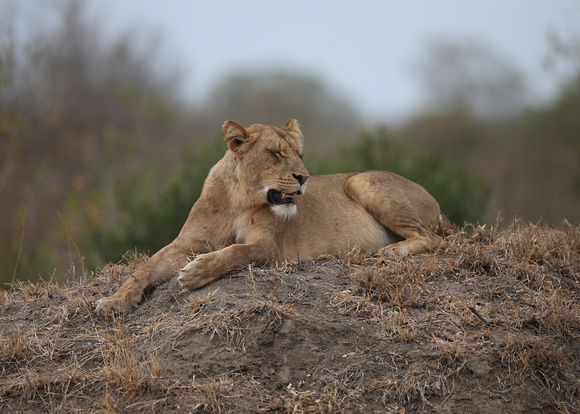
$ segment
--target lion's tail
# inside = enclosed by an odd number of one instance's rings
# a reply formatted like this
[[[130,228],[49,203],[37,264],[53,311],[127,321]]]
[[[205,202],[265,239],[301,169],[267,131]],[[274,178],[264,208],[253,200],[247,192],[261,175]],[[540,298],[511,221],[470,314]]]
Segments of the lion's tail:
[[[439,221],[435,231],[439,236],[445,237],[451,235],[455,232],[455,227],[442,212],[440,212],[439,217]]]

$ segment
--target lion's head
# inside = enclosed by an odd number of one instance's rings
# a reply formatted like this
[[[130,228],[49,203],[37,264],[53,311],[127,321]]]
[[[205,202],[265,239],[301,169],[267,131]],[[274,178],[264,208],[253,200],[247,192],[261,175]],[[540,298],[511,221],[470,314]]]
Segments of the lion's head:
[[[303,153],[303,137],[296,120],[291,119],[281,128],[257,124],[246,128],[233,121],[226,121],[222,129],[225,140],[236,161],[235,172],[241,185],[255,204],[268,203],[273,211],[279,218],[289,218],[294,216],[297,210],[294,200],[296,196],[304,193],[309,174],[302,161]]]

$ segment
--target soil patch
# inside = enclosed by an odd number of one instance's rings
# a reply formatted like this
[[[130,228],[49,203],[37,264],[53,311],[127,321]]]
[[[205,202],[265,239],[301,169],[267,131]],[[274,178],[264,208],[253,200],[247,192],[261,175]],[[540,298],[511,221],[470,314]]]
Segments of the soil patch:
[[[50,282],[18,284],[0,296],[0,412],[218,412],[222,413],[285,412],[394,412],[529,413],[578,412],[580,384],[579,342],[580,328],[580,229],[565,223],[558,229],[518,224],[506,231],[473,226],[447,239],[438,252],[405,258],[366,255],[355,251],[338,258],[278,267],[249,266],[195,292],[183,292],[175,280],[150,291],[140,306],[122,317],[103,319],[94,315],[95,302],[102,296],[111,294],[145,259],[144,255],[106,266],[93,278],[58,286]]]

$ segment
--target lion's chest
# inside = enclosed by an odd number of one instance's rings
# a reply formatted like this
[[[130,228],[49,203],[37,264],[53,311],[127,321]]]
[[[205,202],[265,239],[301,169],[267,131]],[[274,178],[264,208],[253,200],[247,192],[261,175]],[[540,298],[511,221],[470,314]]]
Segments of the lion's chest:
[[[239,215],[234,218],[232,223],[232,227],[235,243],[240,244],[246,244],[266,237],[272,233],[276,220],[267,209],[256,209],[256,210]]]

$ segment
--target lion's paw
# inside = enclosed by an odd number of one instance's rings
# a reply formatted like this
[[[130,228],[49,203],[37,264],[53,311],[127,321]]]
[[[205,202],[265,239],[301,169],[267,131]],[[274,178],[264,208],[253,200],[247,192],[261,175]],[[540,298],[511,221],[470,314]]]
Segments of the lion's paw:
[[[183,288],[190,290],[198,289],[210,283],[215,279],[212,277],[213,263],[213,258],[211,254],[205,254],[199,256],[194,260],[190,262],[183,268],[179,272],[178,281]]]
[[[128,312],[133,306],[129,301],[125,299],[120,299],[113,296],[109,297],[103,298],[98,301],[95,309],[95,313],[101,316],[105,316],[113,314],[122,314]]]

